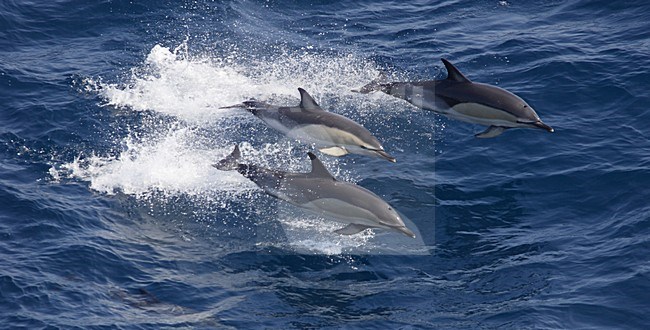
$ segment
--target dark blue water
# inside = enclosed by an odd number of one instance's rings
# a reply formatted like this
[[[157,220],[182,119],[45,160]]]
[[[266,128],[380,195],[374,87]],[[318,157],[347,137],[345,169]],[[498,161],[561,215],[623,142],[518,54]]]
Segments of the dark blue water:
[[[648,328],[650,324],[650,141],[647,133],[650,121],[650,5],[643,1],[412,1],[325,1],[312,3],[288,1],[30,1],[0,2],[0,322],[5,329],[142,328],[570,328]],[[245,112],[217,109],[253,97],[283,104],[298,103],[297,86],[307,89],[325,108],[362,122],[398,160],[398,164],[362,157],[322,158],[335,176],[371,189],[401,211],[418,231],[417,241],[380,230],[344,238],[330,232],[341,226],[273,200],[236,173],[220,172],[210,166],[239,142],[246,160],[284,170],[308,170],[307,147],[286,139]],[[492,140],[472,137],[484,128],[442,118],[381,94],[360,95],[349,92],[375,78],[381,70],[400,79],[444,78],[441,56],[450,59],[472,80],[506,87],[527,100],[556,132],[526,129],[511,130]]]

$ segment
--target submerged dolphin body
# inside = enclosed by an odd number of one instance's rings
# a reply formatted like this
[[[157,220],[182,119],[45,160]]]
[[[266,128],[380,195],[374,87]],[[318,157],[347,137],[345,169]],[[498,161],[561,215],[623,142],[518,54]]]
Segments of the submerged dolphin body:
[[[340,222],[348,225],[335,231],[340,234],[351,235],[358,233],[368,228],[378,228],[387,229],[402,233],[415,239],[415,234],[406,227],[400,216],[389,204],[373,193],[366,189],[354,184],[336,180],[328,171],[320,160],[312,152],[308,153],[312,164],[312,169],[310,173],[292,173],[268,169],[251,164],[243,164],[239,163],[241,155],[237,145],[231,154],[213,166],[220,170],[236,170],[241,174],[252,181],[270,195],[299,207],[304,208],[316,213],[330,216]]]
[[[519,97],[499,87],[470,81],[454,66],[447,59],[442,59],[448,73],[447,78],[442,80],[411,82],[388,82],[374,81],[354,92],[365,93],[379,91],[404,100],[418,107],[438,113],[462,121],[489,126],[485,131],[475,136],[481,138],[488,138],[497,136],[507,129],[520,127],[539,128],[552,132],[553,128],[543,123],[532,107]]]
[[[351,153],[380,157],[395,163],[395,158],[388,154],[380,142],[365,128],[349,118],[323,110],[309,94],[304,89],[298,88],[301,95],[301,101],[298,106],[290,107],[280,107],[257,101],[246,101],[240,104],[224,108],[245,108],[273,128],[290,137],[297,140],[316,144],[321,152],[333,156],[339,157]]]

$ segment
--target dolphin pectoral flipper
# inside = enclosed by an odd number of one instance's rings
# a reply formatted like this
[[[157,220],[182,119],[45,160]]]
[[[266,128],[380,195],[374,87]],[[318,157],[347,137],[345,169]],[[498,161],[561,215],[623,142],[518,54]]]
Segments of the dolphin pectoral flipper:
[[[347,225],[347,226],[340,229],[333,231],[336,233],[343,235],[353,235],[358,233],[364,230],[372,227],[364,225],[358,224],[353,224],[355,223]]]
[[[327,147],[321,148],[318,149],[323,153],[331,156],[340,157],[349,153],[348,150],[343,147],[335,146],[331,147]]]
[[[497,136],[501,134],[507,129],[506,127],[498,126],[489,126],[486,130],[482,132],[475,135],[475,137],[480,138],[492,138]]]

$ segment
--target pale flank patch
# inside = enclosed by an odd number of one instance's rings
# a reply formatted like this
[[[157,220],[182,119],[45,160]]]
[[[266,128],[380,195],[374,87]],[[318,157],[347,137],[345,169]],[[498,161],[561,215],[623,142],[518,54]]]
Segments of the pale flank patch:
[[[349,153],[347,149],[340,147],[329,147],[325,148],[320,148],[319,151],[325,154],[336,157],[340,157],[345,155]]]
[[[501,120],[505,121],[516,122],[516,117],[510,114],[505,111],[488,106],[476,103],[461,103],[454,106],[453,109],[457,112],[464,115],[473,117],[486,119],[491,120]]]
[[[327,145],[335,145],[342,146],[351,145],[356,146],[365,145],[361,139],[352,133],[323,125],[310,124],[293,129],[290,131],[289,136],[299,139],[309,139],[316,143]]]
[[[514,127],[518,126],[516,117],[502,110],[476,103],[461,103],[454,106],[448,114],[460,120],[478,124],[510,127]]]
[[[342,200],[331,198],[322,198],[300,205],[303,207],[332,217],[339,222],[344,223],[354,223],[367,225],[375,227],[384,227],[378,220],[374,214],[363,208],[351,204]]]
[[[262,120],[271,127],[275,129],[283,134],[288,135],[290,136],[291,132],[291,129],[283,124],[279,121],[268,117],[261,117]]]

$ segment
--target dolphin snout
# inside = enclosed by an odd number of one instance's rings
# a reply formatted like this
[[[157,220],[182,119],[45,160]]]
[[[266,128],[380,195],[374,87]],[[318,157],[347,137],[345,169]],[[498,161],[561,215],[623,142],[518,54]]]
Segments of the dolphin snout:
[[[396,227],[395,229],[401,232],[407,236],[411,237],[412,238],[416,238],[416,236],[412,231],[405,227]]]
[[[554,129],[550,126],[545,124],[541,121],[536,121],[538,122],[533,123],[533,125],[539,128],[547,130],[549,132],[554,132]]]
[[[373,150],[375,154],[376,154],[380,157],[394,163],[396,162],[396,159],[386,152],[382,150]]]

